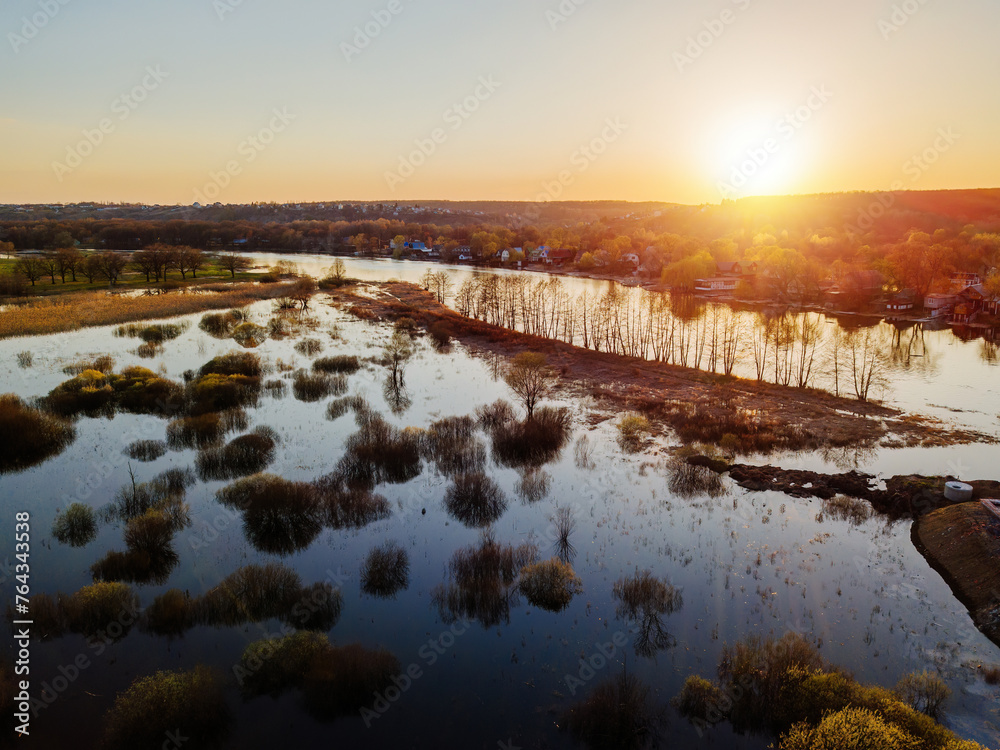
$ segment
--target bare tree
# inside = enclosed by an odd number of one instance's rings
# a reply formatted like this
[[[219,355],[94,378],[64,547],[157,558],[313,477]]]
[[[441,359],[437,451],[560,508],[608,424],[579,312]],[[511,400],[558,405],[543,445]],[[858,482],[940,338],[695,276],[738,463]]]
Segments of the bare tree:
[[[76,271],[82,260],[82,254],[74,247],[68,247],[57,250],[56,255],[56,260],[59,272],[63,283],[65,283],[67,273],[71,274],[73,282],[77,282]]]
[[[37,257],[31,256],[21,256],[15,263],[14,268],[15,272],[20,274],[30,281],[32,286],[35,286],[36,282],[45,275],[45,268],[42,260]]]
[[[129,255],[122,253],[110,251],[107,251],[96,254],[97,266],[100,275],[108,279],[110,286],[114,286],[118,281],[130,261]]]
[[[886,366],[887,353],[884,337],[878,326],[854,330],[848,333],[846,342],[847,348],[846,357],[850,370],[856,397],[862,401],[868,401],[872,388],[883,388],[887,385]]]
[[[221,266],[230,272],[234,280],[237,272],[242,272],[246,270],[250,267],[250,260],[236,253],[228,252],[220,255],[218,259]]]
[[[528,419],[532,418],[534,409],[539,399],[547,393],[551,382],[552,375],[548,367],[546,357],[541,353],[525,351],[515,356],[504,375],[504,379],[507,384],[522,402],[527,412]]]
[[[400,388],[403,384],[403,367],[413,354],[413,345],[409,335],[397,329],[383,350],[383,363],[390,369],[389,380],[390,388]]]

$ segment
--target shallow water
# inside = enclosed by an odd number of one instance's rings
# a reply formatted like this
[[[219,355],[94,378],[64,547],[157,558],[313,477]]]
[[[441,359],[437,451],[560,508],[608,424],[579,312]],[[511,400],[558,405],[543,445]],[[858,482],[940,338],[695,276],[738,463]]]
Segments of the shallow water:
[[[332,643],[387,647],[405,668],[415,662],[423,673],[369,728],[356,716],[324,725],[307,715],[294,694],[243,702],[234,688],[228,692],[237,720],[228,747],[304,746],[438,747],[574,747],[559,727],[561,713],[624,664],[650,685],[664,706],[692,672],[712,677],[723,644],[750,633],[779,635],[794,629],[821,640],[823,656],[854,671],[859,679],[891,686],[906,672],[937,666],[954,691],[946,721],[961,735],[995,747],[1000,740],[996,689],[984,686],[967,664],[1000,662],[1000,650],[974,629],[966,611],[913,547],[907,522],[890,527],[875,519],[858,527],[827,517],[820,522],[818,502],[729,487],[722,498],[682,498],[669,492],[661,443],[636,456],[623,456],[611,420],[586,428],[592,403],[554,400],[575,414],[573,441],[586,434],[591,445],[593,468],[578,468],[571,444],[544,470],[552,477],[548,496],[530,506],[517,497],[518,472],[490,463],[488,470],[511,502],[495,528],[499,542],[536,541],[543,560],[555,554],[548,521],[558,504],[574,508],[574,566],[585,588],[565,611],[553,615],[521,601],[507,623],[486,630],[476,622],[450,630],[431,603],[431,590],[445,581],[447,563],[457,548],[476,543],[479,533],[450,518],[442,502],[448,482],[425,463],[422,475],[405,484],[377,487],[392,503],[393,517],[356,531],[324,530],[308,549],[283,558],[257,552],[244,536],[241,519],[214,500],[224,482],[199,483],[187,493],[195,522],[174,539],[180,562],[164,585],[137,586],[143,606],[171,587],[198,595],[244,564],[279,560],[294,567],[306,584],[329,579],[344,590],[344,614],[329,633]],[[165,419],[120,414],[111,419],[79,419],[77,440],[60,455],[21,474],[0,476],[0,509],[4,518],[28,507],[34,528],[33,592],[71,592],[91,582],[89,566],[109,549],[122,549],[121,528],[105,524],[94,542],[80,550],[60,545],[48,533],[57,510],[75,499],[101,508],[129,478],[124,448],[136,439],[164,439]],[[155,638],[135,630],[98,656],[80,635],[32,645],[34,684],[50,681],[81,652],[92,662],[32,724],[36,747],[95,746],[105,710],[135,678],[165,668],[189,668],[205,662],[230,675],[246,644],[278,629],[274,621],[234,628],[198,627],[178,639]],[[132,363],[160,370],[175,381],[215,356],[239,348],[199,331],[195,314],[188,329],[151,361],[133,354],[140,340],[114,337],[112,327],[0,342],[0,374],[9,389],[27,398],[42,396],[66,378],[61,367],[87,355],[112,353],[119,369]],[[422,339],[404,374],[412,405],[396,417],[381,394],[385,368],[372,362],[349,378],[349,393],[361,395],[393,425],[424,427],[439,418],[473,413],[476,407],[510,395],[485,361],[458,345],[441,354]],[[618,578],[648,567],[681,589],[684,606],[663,621],[677,643],[651,659],[637,656],[631,646],[579,688],[566,676],[580,677],[581,663],[628,625],[616,619],[611,587]],[[290,479],[312,480],[332,470],[356,426],[351,413],[329,422],[324,401],[306,405],[288,394],[278,400],[264,396],[250,414],[250,426],[271,425],[283,438],[269,471]],[[325,294],[316,296],[309,313],[318,326],[307,334],[324,342],[324,353],[376,358],[392,329],[359,321],[329,307]],[[985,449],[970,448],[886,450],[861,459],[861,469],[890,473],[934,471],[957,460],[969,464],[968,476],[1000,478]],[[394,539],[410,552],[410,586],[393,600],[376,600],[361,593],[359,567],[369,548]],[[667,731],[672,748],[765,748],[768,738],[737,738],[722,724],[703,739],[670,708]],[[131,463],[140,482],[168,468],[193,466],[195,451],[171,451],[153,463]],[[266,341],[257,351],[267,363],[309,364],[293,347],[299,338]],[[781,465],[835,465],[832,456],[782,456]],[[919,375],[942,403],[951,403],[948,388],[937,389],[945,366],[934,377]],[[15,353],[30,348],[35,355],[32,369],[18,369]],[[255,322],[266,323],[270,302],[251,307]],[[407,274],[421,275],[419,264],[393,264]],[[352,260],[349,273],[362,275]]]

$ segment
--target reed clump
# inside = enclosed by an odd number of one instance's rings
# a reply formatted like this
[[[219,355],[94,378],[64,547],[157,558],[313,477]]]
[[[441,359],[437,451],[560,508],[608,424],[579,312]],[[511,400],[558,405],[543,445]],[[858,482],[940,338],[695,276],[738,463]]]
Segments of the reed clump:
[[[66,421],[27,404],[15,394],[0,395],[0,474],[23,471],[42,462],[64,450],[76,437],[75,427]]]
[[[361,587],[364,592],[380,598],[392,598],[400,591],[408,587],[410,566],[407,551],[397,542],[390,541],[370,550],[361,568]]]
[[[105,718],[103,746],[111,750],[160,747],[166,737],[173,735],[192,739],[195,744],[191,747],[217,747],[227,734],[231,719],[222,680],[207,667],[200,665],[189,671],[163,671],[135,680],[128,689],[119,694]]]
[[[53,536],[61,543],[76,547],[84,546],[93,540],[97,533],[97,524],[96,515],[90,506],[78,502],[72,504],[58,513],[53,524],[52,531]]]

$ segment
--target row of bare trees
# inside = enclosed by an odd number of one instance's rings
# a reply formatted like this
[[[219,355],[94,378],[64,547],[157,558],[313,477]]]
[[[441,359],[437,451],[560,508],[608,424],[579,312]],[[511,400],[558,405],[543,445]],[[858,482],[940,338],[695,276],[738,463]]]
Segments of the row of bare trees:
[[[84,253],[75,248],[64,248],[38,255],[22,255],[16,260],[13,270],[33,285],[47,277],[54,285],[58,276],[64,284],[69,276],[74,283],[81,275],[90,283],[103,279],[113,286],[129,270],[144,275],[147,283],[157,283],[166,279],[169,272],[176,271],[182,280],[197,279],[197,273],[207,267],[209,261],[201,250],[187,246],[152,245],[144,249],[130,253],[108,251]],[[250,266],[249,258],[235,253],[225,253],[217,257],[216,262],[233,277]]]
[[[538,277],[526,274],[475,274],[457,289],[454,305],[460,314],[513,330],[605,352],[729,375],[737,369],[756,380],[803,388],[824,387],[839,395],[849,392],[864,402],[884,388],[891,359],[890,344],[881,326],[847,330],[837,327],[828,335],[823,316],[815,313],[743,313],[721,304],[703,306],[687,297],[611,284],[600,295],[586,290],[573,297],[558,277]]]

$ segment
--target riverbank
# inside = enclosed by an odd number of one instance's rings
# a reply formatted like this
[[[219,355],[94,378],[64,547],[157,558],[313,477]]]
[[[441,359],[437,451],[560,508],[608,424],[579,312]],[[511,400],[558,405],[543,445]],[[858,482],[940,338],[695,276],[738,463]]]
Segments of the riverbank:
[[[642,412],[660,434],[674,432],[686,443],[698,442],[722,446],[735,453],[766,453],[776,450],[809,450],[861,445],[926,446],[996,441],[992,436],[970,430],[951,428],[939,422],[881,405],[838,397],[821,390],[777,385],[585,349],[557,341],[531,336],[461,316],[415,284],[384,281],[332,292],[333,304],[364,318],[394,321],[404,317],[412,318],[425,328],[442,323],[454,337],[477,352],[507,357],[527,349],[542,352],[559,375],[557,388],[568,396],[589,398],[603,415],[634,411]]]
[[[976,626],[996,644],[1000,646],[1000,520],[978,501],[955,505],[932,512],[918,519],[911,530],[914,543],[932,567],[942,575],[957,597],[968,609]]]

